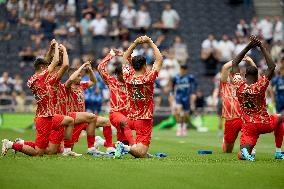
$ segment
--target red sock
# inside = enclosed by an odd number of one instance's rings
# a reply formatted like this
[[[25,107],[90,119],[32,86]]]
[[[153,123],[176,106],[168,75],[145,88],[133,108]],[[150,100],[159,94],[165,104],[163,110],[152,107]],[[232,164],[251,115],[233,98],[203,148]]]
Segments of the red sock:
[[[282,121],[277,127],[275,131],[274,130],[275,142],[276,148],[281,148],[283,140],[284,128],[284,124]]]
[[[87,138],[88,148],[90,148],[94,147],[95,137],[94,135],[87,135]]]
[[[12,148],[13,149],[16,151],[21,151],[23,147],[23,144],[13,143]]]
[[[112,131],[111,126],[107,126],[103,127],[103,134],[105,139],[105,143],[104,146],[107,147],[114,147],[114,144],[112,142]]]
[[[136,141],[133,135],[131,128],[127,125],[124,127],[124,132],[125,136],[128,141],[130,145],[132,145],[136,143]]]
[[[64,139],[64,148],[71,148],[73,144],[72,139]]]
[[[31,141],[24,141],[24,145],[27,145],[33,148],[35,148],[35,142]]]

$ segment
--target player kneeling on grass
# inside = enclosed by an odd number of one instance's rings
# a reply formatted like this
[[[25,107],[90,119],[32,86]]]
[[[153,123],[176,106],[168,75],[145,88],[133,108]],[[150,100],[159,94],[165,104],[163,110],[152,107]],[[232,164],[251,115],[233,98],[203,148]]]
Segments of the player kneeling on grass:
[[[232,66],[232,71],[233,79],[232,83],[236,89],[236,93],[241,109],[241,116],[243,120],[243,124],[241,132],[240,143],[241,152],[239,154],[239,159],[243,159],[247,160],[254,161],[254,158],[251,154],[253,148],[256,144],[257,140],[261,134],[269,133],[274,131],[276,150],[275,155],[275,159],[284,159],[283,155],[281,153],[281,148],[283,140],[284,127],[283,120],[283,116],[275,114],[269,115],[267,111],[266,104],[266,98],[265,93],[271,79],[273,75],[276,66],[268,52],[263,45],[255,36],[251,36],[249,44],[233,59]],[[240,74],[238,65],[250,49],[259,46],[266,61],[268,69],[264,72],[266,73],[260,77],[258,75],[258,69],[253,66],[247,66],[245,76],[246,80],[243,79]]]
[[[65,127],[64,138],[68,139],[72,137],[73,127],[74,126],[72,117],[64,116],[62,120],[60,115],[55,114],[54,109],[55,104],[52,104],[51,95],[51,89],[57,82],[57,77],[52,77],[52,73],[59,62],[59,50],[57,42],[54,40],[52,40],[51,45],[54,50],[54,56],[50,65],[45,59],[41,58],[37,58],[34,63],[35,70],[35,74],[29,79],[27,83],[29,87],[34,95],[37,103],[37,108],[35,117],[36,137],[35,142],[18,140],[15,142],[10,141],[6,139],[3,140],[2,149],[2,155],[6,155],[7,151],[10,149],[14,149],[15,151],[19,151],[25,154],[32,156],[40,156],[46,153],[51,154],[51,153],[48,147],[49,139],[52,130],[59,130],[63,126]],[[62,121],[58,122],[59,118]],[[61,65],[64,67],[66,65]]]
[[[95,114],[86,112],[85,109],[84,90],[92,86],[96,83],[96,78],[89,62],[84,64],[78,69],[70,68],[68,72],[70,78],[67,80],[65,85],[68,98],[68,115],[74,118],[75,124],[73,134],[71,140],[64,140],[64,148],[68,148],[71,149],[78,140],[82,130],[86,130],[87,134],[87,140],[88,148],[87,153],[91,154],[96,153],[101,153],[94,148],[95,136],[95,132],[97,117]],[[81,82],[82,73],[84,72],[84,68],[89,75],[90,81]],[[68,153],[63,152],[63,155],[68,155]]]
[[[154,91],[154,82],[158,75],[158,73],[161,68],[163,59],[161,53],[157,47],[149,37],[144,36],[136,39],[134,42],[123,55],[124,59],[123,72],[123,78],[126,84],[130,106],[128,116],[128,126],[132,129],[136,131],[136,145],[131,146],[123,145],[123,143],[119,142],[116,143],[116,147],[115,158],[121,158],[123,150],[127,151],[135,157],[140,158],[146,158],[150,142],[152,130],[153,120],[153,113],[154,103],[153,99]],[[132,53],[136,46],[145,43],[147,44],[153,49],[155,61],[153,67],[149,70],[147,70],[146,62],[146,58],[142,56],[134,56],[131,62],[129,62]],[[130,70],[134,68],[134,72]],[[129,68],[130,65],[133,68]]]
[[[222,149],[224,153],[231,153],[233,149],[235,141],[238,135],[238,134],[241,130],[243,122],[242,123],[240,105],[236,96],[236,92],[234,89],[233,85],[231,84],[232,78],[231,74],[230,76],[230,71],[232,67],[232,61],[229,61],[223,65],[221,72],[220,85],[220,95],[222,99],[222,116],[225,120],[224,138],[223,139]],[[253,61],[250,57],[246,56],[243,60],[250,65],[256,67],[255,63]]]
[[[122,66],[121,62],[116,64],[115,72],[115,76],[112,76],[108,73],[107,66],[110,60],[115,56],[122,56],[124,52],[114,49],[98,64],[98,72],[99,72],[110,91],[110,111],[109,115],[111,124],[116,128],[117,132],[117,141],[123,142],[125,144],[133,145],[136,143],[132,133],[131,129],[128,125],[127,116],[129,109],[129,102],[127,96],[127,91],[125,82],[123,78]]]

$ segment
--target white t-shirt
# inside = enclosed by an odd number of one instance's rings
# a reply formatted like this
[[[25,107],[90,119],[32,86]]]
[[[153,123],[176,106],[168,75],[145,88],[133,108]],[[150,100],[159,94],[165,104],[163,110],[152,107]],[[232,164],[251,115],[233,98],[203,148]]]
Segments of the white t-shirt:
[[[119,7],[117,3],[113,3],[109,6],[111,6],[110,9],[110,15],[111,17],[115,17],[118,16],[119,12]]]
[[[134,20],[136,17],[136,11],[134,9],[128,10],[130,9],[125,9],[121,12],[120,16],[123,27],[124,26],[128,28],[133,28],[134,26]]]
[[[264,19],[259,22],[258,27],[261,31],[262,35],[263,35],[264,39],[271,39],[273,36],[273,26],[272,22],[268,21]]]
[[[105,18],[102,18],[98,20],[96,19],[95,19],[91,22],[90,26],[93,30],[93,35],[105,35],[107,34],[107,30],[108,24]]]
[[[174,28],[176,24],[180,19],[179,15],[178,14],[175,10],[172,9],[168,11],[166,10],[165,9],[162,13],[162,21],[166,29],[167,28]]]
[[[282,41],[283,39],[284,32],[283,29],[283,23],[280,21],[278,21],[275,23],[274,34],[273,38],[275,42],[279,40]]]
[[[146,28],[150,26],[151,22],[151,20],[149,12],[138,11],[137,13],[136,20],[136,27],[146,27]]]
[[[221,61],[228,61],[232,59],[232,56],[235,49],[235,46],[233,42],[229,40],[225,41],[221,40],[218,45],[218,49],[220,50],[221,54]]]
[[[205,39],[202,43],[202,49],[214,48],[218,48],[218,42],[216,40],[210,41],[209,39]]]

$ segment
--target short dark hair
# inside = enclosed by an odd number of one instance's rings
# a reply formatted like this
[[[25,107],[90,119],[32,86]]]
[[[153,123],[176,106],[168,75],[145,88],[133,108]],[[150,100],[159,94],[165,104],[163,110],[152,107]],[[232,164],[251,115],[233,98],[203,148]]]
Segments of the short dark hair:
[[[249,65],[248,65],[246,69],[246,75],[255,76],[259,75],[258,74],[258,70],[257,67]]]
[[[118,75],[122,74],[122,64],[119,62],[118,62],[114,64],[115,66],[114,73],[116,76],[120,76]]]
[[[36,71],[40,70],[42,66],[43,67],[47,67],[48,66],[48,62],[43,58],[36,58],[34,62],[34,67]]]
[[[145,64],[146,66],[146,58],[144,56],[140,55],[136,56],[135,55],[132,59],[132,67],[133,67],[135,71],[140,71]]]

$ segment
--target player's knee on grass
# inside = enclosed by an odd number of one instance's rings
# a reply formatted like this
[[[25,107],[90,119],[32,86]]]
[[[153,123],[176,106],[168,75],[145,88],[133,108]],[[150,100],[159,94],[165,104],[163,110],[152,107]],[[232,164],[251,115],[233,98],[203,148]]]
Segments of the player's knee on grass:
[[[50,155],[57,154],[58,150],[60,145],[58,144],[54,144],[50,143],[48,149],[47,154]]]
[[[223,143],[222,148],[224,153],[232,153],[234,145],[233,143]]]

